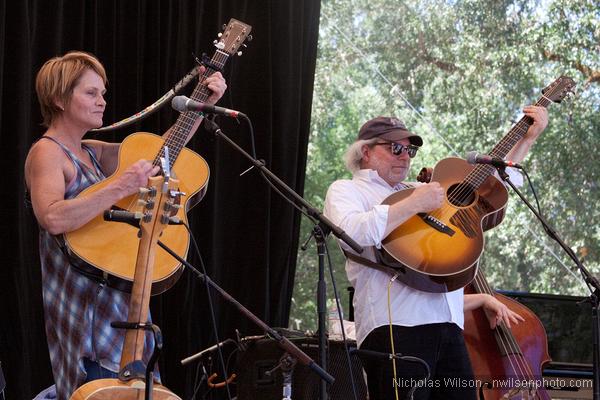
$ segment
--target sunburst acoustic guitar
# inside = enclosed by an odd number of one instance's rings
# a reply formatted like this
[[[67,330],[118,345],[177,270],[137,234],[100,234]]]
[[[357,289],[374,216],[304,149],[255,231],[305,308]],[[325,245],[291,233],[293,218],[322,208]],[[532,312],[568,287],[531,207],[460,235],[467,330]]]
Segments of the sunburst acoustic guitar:
[[[445,192],[445,201],[441,207],[429,213],[419,213],[400,225],[385,238],[382,244],[383,249],[379,254],[385,264],[395,266],[403,271],[398,278],[411,287],[428,292],[446,292],[456,290],[468,284],[476,274],[479,260],[484,248],[483,231],[495,227],[502,221],[509,194],[502,182],[494,177],[495,168],[489,165],[471,165],[461,158],[447,158],[436,164],[430,180],[439,182]],[[527,131],[532,122],[531,118],[524,116],[502,139],[489,154],[494,157],[504,158]],[[546,107],[553,102],[560,102],[576,85],[571,78],[562,76],[544,89],[541,97],[537,100],[536,105]],[[393,204],[411,195],[414,187],[394,193],[384,200],[383,204]]]
[[[196,153],[184,147],[192,127],[199,116],[197,112],[182,112],[166,138],[149,133],[139,132],[128,136],[120,146],[118,166],[116,172],[106,179],[84,190],[79,196],[83,196],[97,191],[108,185],[116,179],[131,165],[140,159],[154,160],[153,165],[160,166],[160,159],[168,148],[169,163],[173,175],[180,183],[177,190],[180,194],[178,200],[180,206],[174,215],[187,222],[186,212],[200,201],[205,193],[209,177],[209,167],[205,160]],[[130,290],[133,277],[139,239],[137,228],[124,224],[116,224],[105,221],[101,213],[82,227],[64,235],[68,251],[78,265],[98,270],[118,283],[125,290]],[[210,75],[223,67],[229,56],[236,53],[249,34],[252,27],[232,18],[218,40],[215,41],[216,50],[205,71],[199,78],[199,83],[190,97],[196,101],[205,102],[210,95],[210,91],[202,82]],[[176,282],[182,271],[182,265],[165,251],[159,248],[156,255],[156,260],[152,280],[152,293],[157,294],[166,290]],[[185,259],[189,247],[190,239],[185,227],[181,225],[170,225],[163,231],[160,241]],[[111,208],[133,212],[140,212],[144,201],[133,195],[119,201]]]

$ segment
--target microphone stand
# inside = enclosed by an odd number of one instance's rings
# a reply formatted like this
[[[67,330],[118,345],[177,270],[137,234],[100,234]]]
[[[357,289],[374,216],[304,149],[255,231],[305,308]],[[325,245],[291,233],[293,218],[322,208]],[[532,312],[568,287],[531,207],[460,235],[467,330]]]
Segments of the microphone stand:
[[[318,320],[319,332],[318,339],[320,359],[320,365],[325,372],[326,370],[326,365],[327,343],[325,326],[327,313],[326,304],[326,286],[324,276],[325,241],[327,236],[330,232],[350,246],[355,251],[359,254],[363,252],[363,248],[351,238],[340,228],[323,215],[319,210],[310,204],[282,181],[266,167],[263,161],[255,159],[221,131],[220,127],[212,120],[205,118],[204,123],[205,129],[224,140],[245,157],[258,169],[267,176],[295,200],[305,211],[309,216],[319,221],[313,230],[316,241],[319,260],[319,276],[317,298]],[[320,400],[327,400],[327,395],[325,381],[322,379],[320,382]],[[333,377],[331,382],[326,382],[332,385]]]
[[[556,232],[531,204],[522,194],[511,181],[504,167],[496,167],[501,178],[506,182],[533,213],[543,226],[548,236],[557,242],[560,246],[574,262],[580,271],[591,293],[588,300],[592,307],[592,325],[593,347],[593,400],[600,400],[600,322],[598,313],[600,302],[600,283],[585,267],[570,247],[566,245]]]
[[[222,296],[226,300],[235,307],[250,320],[259,327],[269,336],[275,340],[278,346],[295,358],[301,363],[309,368],[320,376],[320,378],[331,385],[335,379],[312,360],[311,358],[288,339],[280,334],[256,316],[249,310],[207,276],[199,271],[186,260],[182,258],[159,240],[157,244],[172,256],[192,271],[200,280],[204,281]]]

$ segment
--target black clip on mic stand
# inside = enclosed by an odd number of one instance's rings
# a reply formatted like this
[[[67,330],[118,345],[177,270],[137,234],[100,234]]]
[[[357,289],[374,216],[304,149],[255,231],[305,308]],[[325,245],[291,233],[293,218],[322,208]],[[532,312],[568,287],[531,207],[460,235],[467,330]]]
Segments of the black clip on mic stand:
[[[340,228],[323,215],[319,210],[310,204],[282,181],[265,166],[264,162],[256,159],[245,151],[221,131],[220,127],[215,122],[205,118],[204,123],[205,129],[224,140],[244,156],[258,169],[267,176],[281,188],[285,190],[305,211],[310,216],[319,221],[317,225],[314,229],[314,235],[317,242],[317,248],[319,260],[319,276],[317,300],[319,333],[320,364],[324,371],[326,371],[326,328],[325,328],[327,312],[326,305],[326,288],[324,275],[325,239],[330,232],[350,246],[355,251],[360,254],[363,250],[362,247],[351,238]],[[320,382],[320,400],[326,400],[327,396],[326,387],[323,378]],[[333,383],[333,377],[329,383]]]
[[[600,303],[600,283],[585,267],[570,247],[566,245],[556,232],[540,214],[536,210],[522,194],[511,181],[504,167],[496,167],[501,178],[506,182],[533,213],[543,226],[548,236],[557,242],[560,246],[575,263],[580,271],[591,293],[588,300],[592,307],[592,324],[593,346],[593,400],[600,400],[600,328],[599,324],[598,311]]]

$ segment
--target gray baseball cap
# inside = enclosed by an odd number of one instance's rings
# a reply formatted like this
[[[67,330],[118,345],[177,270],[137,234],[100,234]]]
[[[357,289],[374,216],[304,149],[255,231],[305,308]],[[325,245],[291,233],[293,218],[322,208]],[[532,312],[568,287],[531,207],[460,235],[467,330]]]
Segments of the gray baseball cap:
[[[366,140],[377,137],[394,142],[400,141],[402,139],[408,138],[411,144],[421,147],[423,143],[423,141],[421,137],[409,131],[400,119],[393,117],[384,117],[380,116],[372,119],[363,124],[359,131],[358,140]]]

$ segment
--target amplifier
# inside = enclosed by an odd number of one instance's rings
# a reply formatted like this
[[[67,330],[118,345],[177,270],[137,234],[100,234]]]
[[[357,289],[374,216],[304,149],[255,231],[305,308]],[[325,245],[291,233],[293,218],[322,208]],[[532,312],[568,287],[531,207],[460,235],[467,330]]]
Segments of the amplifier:
[[[591,364],[585,364],[550,362],[543,368],[543,378],[544,384],[550,396],[554,399],[574,400],[575,399],[593,399],[593,373]]]
[[[278,369],[268,376],[266,372],[275,368],[284,352],[273,339],[263,337],[243,338],[241,342],[246,344],[246,350],[239,352],[237,359],[237,400],[278,400],[282,398],[283,381],[282,372]],[[351,355],[351,369],[348,365],[345,349],[342,341],[328,340],[327,372],[335,378],[335,382],[328,389],[329,398],[333,400],[347,400],[353,398],[351,376],[354,377],[358,398],[367,399],[367,389],[363,374],[361,363],[357,355]],[[320,377],[306,366],[297,363],[292,373],[292,399],[297,400],[311,400],[319,398],[319,387]],[[314,337],[297,337],[288,339],[314,360],[318,363],[318,339]],[[350,347],[357,347],[353,341],[348,341]]]

